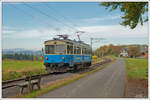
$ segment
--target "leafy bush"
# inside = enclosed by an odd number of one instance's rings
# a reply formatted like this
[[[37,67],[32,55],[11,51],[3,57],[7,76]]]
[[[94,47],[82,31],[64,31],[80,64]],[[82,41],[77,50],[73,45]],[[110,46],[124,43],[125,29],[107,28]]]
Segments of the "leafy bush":
[[[96,56],[92,56],[92,58],[93,60],[99,58]]]

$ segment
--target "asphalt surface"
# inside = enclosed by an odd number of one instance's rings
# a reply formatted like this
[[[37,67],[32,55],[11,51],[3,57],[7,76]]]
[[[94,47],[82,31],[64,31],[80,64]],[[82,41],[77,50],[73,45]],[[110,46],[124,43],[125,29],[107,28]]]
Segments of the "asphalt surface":
[[[88,76],[83,78],[68,85],[66,85],[48,93],[41,96],[38,98],[111,98],[115,97],[115,98],[119,97],[124,97],[125,92],[126,74],[126,68],[125,63],[123,59],[119,58],[117,61],[109,65],[105,68]]]

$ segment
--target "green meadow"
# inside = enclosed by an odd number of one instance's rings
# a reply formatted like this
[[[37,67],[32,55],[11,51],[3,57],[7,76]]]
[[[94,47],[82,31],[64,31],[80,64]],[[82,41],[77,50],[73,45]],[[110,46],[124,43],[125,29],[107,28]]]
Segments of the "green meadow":
[[[45,62],[43,61],[36,61],[20,60],[12,60],[6,59],[2,61],[2,81],[10,80],[13,79],[20,78],[30,75],[42,74],[47,73],[45,69],[45,67],[43,63]],[[92,64],[99,63],[97,62],[101,62],[104,60],[100,58],[92,60]]]
[[[45,68],[43,62],[44,61],[33,61],[17,60],[3,60],[2,63],[2,80],[4,81],[12,79],[24,77],[28,75],[34,75],[42,73],[46,73]]]
[[[125,61],[126,61],[127,71],[127,75],[128,79],[148,79],[148,59],[140,59],[130,58],[126,58]]]

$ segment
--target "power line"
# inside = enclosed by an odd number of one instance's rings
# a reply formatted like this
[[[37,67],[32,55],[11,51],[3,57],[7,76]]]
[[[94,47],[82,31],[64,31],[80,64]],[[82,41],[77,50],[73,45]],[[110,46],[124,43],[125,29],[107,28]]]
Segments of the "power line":
[[[40,10],[29,5],[24,3],[24,5],[42,14],[43,15],[47,16],[48,18],[52,18],[56,20],[58,22],[68,27],[69,27],[70,30],[70,28],[75,31],[76,34],[82,32],[83,33],[83,31],[80,31],[71,26],[68,25],[60,21],[56,18],[45,13]],[[27,12],[22,9],[17,8],[19,7],[12,6],[15,8],[21,11],[22,12],[23,12],[30,16],[34,18],[34,17],[36,17],[31,14]],[[50,24],[46,22],[45,23],[47,24],[55,29],[57,29],[55,27]],[[88,33],[89,32],[84,32],[84,33]],[[40,21],[43,22],[43,20]]]
[[[105,40],[105,38],[90,38],[91,40],[91,49],[92,47],[94,42],[93,41],[93,40],[97,40],[95,43],[99,41],[100,43],[101,40]],[[93,50],[93,49],[92,48],[92,50]]]
[[[69,19],[65,16],[59,11],[53,8],[53,7],[46,3],[43,3],[46,7],[54,11],[55,12],[57,12],[60,16],[61,14],[61,17],[71,24],[73,27],[74,27],[78,26],[76,25],[70,22],[72,21],[68,20]],[[74,33],[74,35],[75,33],[79,39],[79,34],[77,34],[77,33],[81,32],[77,29],[75,27],[74,29],[78,30]],[[80,33],[80,35],[81,35],[81,34]]]
[[[24,14],[25,14],[31,17],[32,18],[36,17],[35,16],[22,9],[17,7],[13,5],[11,5],[11,6]],[[57,30],[57,28],[50,24],[42,20],[39,21],[42,22],[48,25],[49,27],[50,25],[52,29],[53,26],[53,29],[57,31],[56,28]],[[54,34],[56,34],[55,32]]]
[[[77,36],[78,31],[79,33],[80,31],[69,25],[64,23],[56,18],[44,12],[37,8],[33,7],[30,5],[24,3],[24,5],[25,5],[30,8],[42,14],[43,15],[48,16],[46,17],[51,18],[58,22],[62,24],[75,31],[75,32]],[[85,32],[83,33],[87,33],[89,32]]]
[[[62,18],[63,16],[63,20],[64,19],[70,23],[71,23],[73,27],[77,26],[77,25],[73,23],[72,24],[70,20],[59,11],[53,8],[53,7],[46,3],[43,4],[45,5],[50,9],[55,11],[53,12],[57,12],[60,16],[61,15]],[[79,31],[79,30],[78,29],[78,31]]]
[[[22,9],[21,9],[17,7],[12,4],[11,5],[12,7],[18,10],[23,13],[25,13],[30,16],[34,18],[36,16],[31,15],[33,14],[28,13]]]
[[[46,17],[51,18],[60,23],[70,28],[75,31],[79,31],[73,28],[75,27],[72,27],[60,21],[56,18],[44,12],[37,8],[35,8],[29,5],[24,3],[24,5],[42,14],[43,15],[48,16]]]

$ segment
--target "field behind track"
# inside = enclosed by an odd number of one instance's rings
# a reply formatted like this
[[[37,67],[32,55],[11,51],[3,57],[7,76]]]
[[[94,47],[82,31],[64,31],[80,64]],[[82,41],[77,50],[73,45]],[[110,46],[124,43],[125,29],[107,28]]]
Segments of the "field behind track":
[[[42,73],[46,73],[45,68],[43,63],[45,62],[41,61],[33,61],[17,60],[10,60],[6,59],[8,60],[3,60],[2,63],[2,80],[4,81],[13,79],[18,78],[24,77],[28,75],[33,75]]]
[[[5,59],[7,60],[3,60],[2,63],[2,81],[10,80],[13,79],[25,77],[25,76],[30,75],[42,74],[47,73],[45,69],[44,62],[45,61],[35,61],[19,60],[13,60]],[[99,63],[97,62],[102,62],[103,60],[99,58],[95,59],[93,59],[92,64]]]

